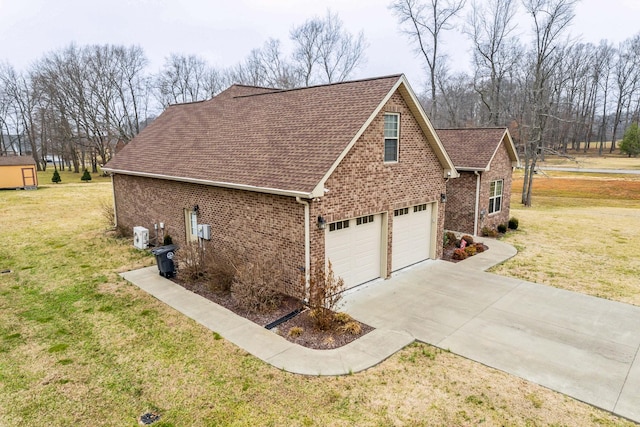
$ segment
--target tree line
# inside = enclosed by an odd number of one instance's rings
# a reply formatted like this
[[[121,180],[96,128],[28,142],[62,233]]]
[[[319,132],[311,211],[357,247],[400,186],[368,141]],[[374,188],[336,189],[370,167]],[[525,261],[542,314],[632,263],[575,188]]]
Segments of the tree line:
[[[26,71],[20,72],[8,63],[0,63],[0,155],[31,154],[38,165],[38,170],[46,170],[48,162],[54,161],[54,167],[79,172],[89,164],[93,172],[112,157],[118,141],[128,142],[144,128],[168,104],[207,100],[233,83],[265,87],[292,88],[346,80],[363,61],[366,43],[362,33],[354,35],[346,30],[337,14],[327,12],[326,16],[311,18],[289,31],[293,49],[288,54],[283,51],[280,40],[268,39],[262,47],[252,50],[244,61],[229,68],[217,69],[198,56],[174,53],[169,55],[158,73],[148,74],[148,61],[142,48],[136,46],[96,45],[79,46],[72,44],[62,49],[45,54]]]
[[[616,142],[640,115],[640,33],[616,45],[605,40],[593,45],[571,38],[570,31],[577,0],[392,0],[389,9],[424,65],[426,86],[419,99],[436,127],[508,126],[520,152],[525,171],[522,203],[531,204],[531,185],[536,165],[549,152],[565,154],[570,150],[586,150],[596,145],[600,153],[616,150]],[[8,63],[0,64],[0,153],[32,153],[42,170],[46,167],[46,158],[57,158],[60,166],[79,172],[86,163],[94,169],[111,158],[116,141],[129,141],[167,105],[208,99],[234,83],[268,87],[293,88],[347,80],[363,62],[367,44],[363,34],[350,34],[336,14],[329,12],[323,17],[314,17],[291,29],[289,35],[291,50],[285,53],[280,40],[271,38],[236,65],[226,68],[215,68],[196,55],[171,53],[159,72],[150,75],[144,51],[138,46],[74,45],[43,55],[28,71],[18,72]],[[470,72],[454,74],[449,67],[451,57],[461,54],[442,43],[445,34],[454,30],[465,33],[473,45]],[[526,16],[526,29],[518,19]]]
[[[536,164],[547,153],[566,154],[568,150],[585,151],[596,144],[601,155],[605,149],[605,142],[610,141],[609,152],[616,150],[616,142],[630,125],[638,122],[640,110],[640,33],[616,45],[604,40],[597,44],[581,42],[571,37],[569,33],[578,0],[403,0],[394,0],[391,9],[424,64],[427,77],[427,90],[422,99],[425,109],[437,127],[507,126],[516,142],[524,168],[523,205],[531,205],[531,188]],[[450,73],[447,51],[442,48],[443,34],[454,29],[465,33],[472,43],[471,73]],[[526,33],[519,32],[518,19],[524,13],[529,27]]]

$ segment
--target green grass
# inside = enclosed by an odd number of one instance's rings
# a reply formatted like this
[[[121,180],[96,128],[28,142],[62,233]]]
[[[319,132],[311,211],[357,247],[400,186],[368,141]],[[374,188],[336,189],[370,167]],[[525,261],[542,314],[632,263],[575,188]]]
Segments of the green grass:
[[[286,373],[259,360],[120,278],[116,273],[153,264],[153,256],[134,249],[128,239],[118,239],[110,232],[101,212],[101,204],[112,196],[108,178],[85,183],[73,182],[65,174],[61,185],[42,183],[37,191],[0,191],[0,270],[10,269],[12,273],[0,274],[0,426],[136,426],[139,415],[154,410],[163,416],[157,426],[199,426],[452,425],[543,425],[547,424],[586,425],[595,419],[618,425],[632,425],[609,414],[540,387],[423,344],[412,344],[380,365],[365,372],[341,377],[307,377]],[[481,405],[467,396],[480,396]],[[627,237],[620,226],[619,240]]]

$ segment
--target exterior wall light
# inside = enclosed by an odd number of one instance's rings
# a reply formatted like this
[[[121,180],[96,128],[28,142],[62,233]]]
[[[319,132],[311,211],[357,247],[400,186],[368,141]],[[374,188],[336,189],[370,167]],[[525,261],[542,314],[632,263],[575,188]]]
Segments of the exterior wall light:
[[[197,215],[199,212],[199,207],[198,205],[194,205],[192,209],[193,213],[195,213]]]
[[[446,194],[445,193],[441,193],[440,198],[441,203],[445,203],[447,200]]]
[[[324,230],[326,227],[326,221],[322,216],[318,216],[317,221],[317,226],[319,230]]]

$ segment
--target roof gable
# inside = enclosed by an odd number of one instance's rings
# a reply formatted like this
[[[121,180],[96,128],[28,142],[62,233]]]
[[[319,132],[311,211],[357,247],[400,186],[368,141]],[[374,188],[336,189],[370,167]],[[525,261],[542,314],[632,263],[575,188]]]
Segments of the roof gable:
[[[403,75],[378,78],[289,90],[247,87],[235,85],[208,101],[170,106],[158,118],[135,138],[103,168],[110,172],[148,176],[280,194],[318,197],[323,195],[323,183],[396,89],[400,89],[404,97],[415,98]],[[445,169],[455,170],[425,115],[420,121],[431,136]],[[411,107],[420,113],[421,109],[418,104]]]
[[[513,167],[519,166],[519,159],[508,129],[504,128],[468,128],[464,129],[437,129],[436,131],[440,138],[447,152],[450,156],[456,168],[460,170],[468,170],[487,171],[491,168],[491,163],[498,149],[503,143],[507,150]]]

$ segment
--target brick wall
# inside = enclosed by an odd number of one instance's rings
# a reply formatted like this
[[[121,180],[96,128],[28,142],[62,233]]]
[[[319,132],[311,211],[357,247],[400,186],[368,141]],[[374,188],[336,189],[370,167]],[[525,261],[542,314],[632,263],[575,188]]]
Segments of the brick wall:
[[[326,182],[325,186],[329,191],[325,196],[311,204],[311,219],[321,215],[329,222],[385,212],[389,213],[387,217],[389,234],[387,249],[387,272],[391,272],[393,232],[393,210],[398,208],[433,202],[438,203],[436,247],[436,257],[442,257],[442,231],[444,224],[444,206],[439,203],[440,194],[445,192],[445,186],[442,167],[401,95],[396,92],[387,103]],[[398,163],[384,163],[383,158],[383,114],[389,112],[400,113],[400,132]],[[324,232],[312,226],[311,238],[312,256],[312,263],[324,263],[325,258],[324,243]]]
[[[488,171],[480,172],[480,187],[479,212],[486,212],[483,218],[479,214],[477,234],[481,234],[482,227],[486,226],[494,229],[500,224],[506,224],[509,218],[512,178],[512,167],[508,152],[504,144],[501,144],[496,153]],[[450,180],[447,184],[447,198],[445,218],[445,229],[472,234],[474,229],[475,205],[477,178],[473,172],[460,171],[460,178]],[[491,181],[503,179],[503,195],[501,211],[489,215],[489,198]]]
[[[473,172],[460,171],[460,177],[455,179],[450,179],[446,186],[447,190],[447,200],[445,208],[445,221],[444,225],[445,229],[470,234],[474,233],[475,208],[477,177]]]
[[[267,254],[274,263],[281,264],[286,276],[281,291],[294,296],[302,296],[300,272],[304,265],[304,207],[296,202],[295,198],[148,178],[120,175],[115,175],[113,180],[116,196],[116,205],[118,225],[121,230],[131,233],[134,226],[145,226],[153,237],[155,223],[164,222],[166,231],[178,245],[184,245],[186,240],[185,219],[184,210],[199,205],[198,223],[211,225],[212,239],[209,245],[214,250],[236,253],[244,259],[259,259]]]
[[[480,212],[483,208],[487,214],[481,219],[479,219],[478,232],[480,235],[482,227],[486,226],[494,229],[500,224],[507,224],[510,213],[510,205],[512,181],[512,167],[508,152],[504,144],[501,144],[494,157],[489,171],[483,172],[481,177],[480,204]],[[504,180],[503,187],[503,194],[501,211],[493,214],[488,214],[489,210],[489,202],[490,186],[491,182],[500,179]]]

